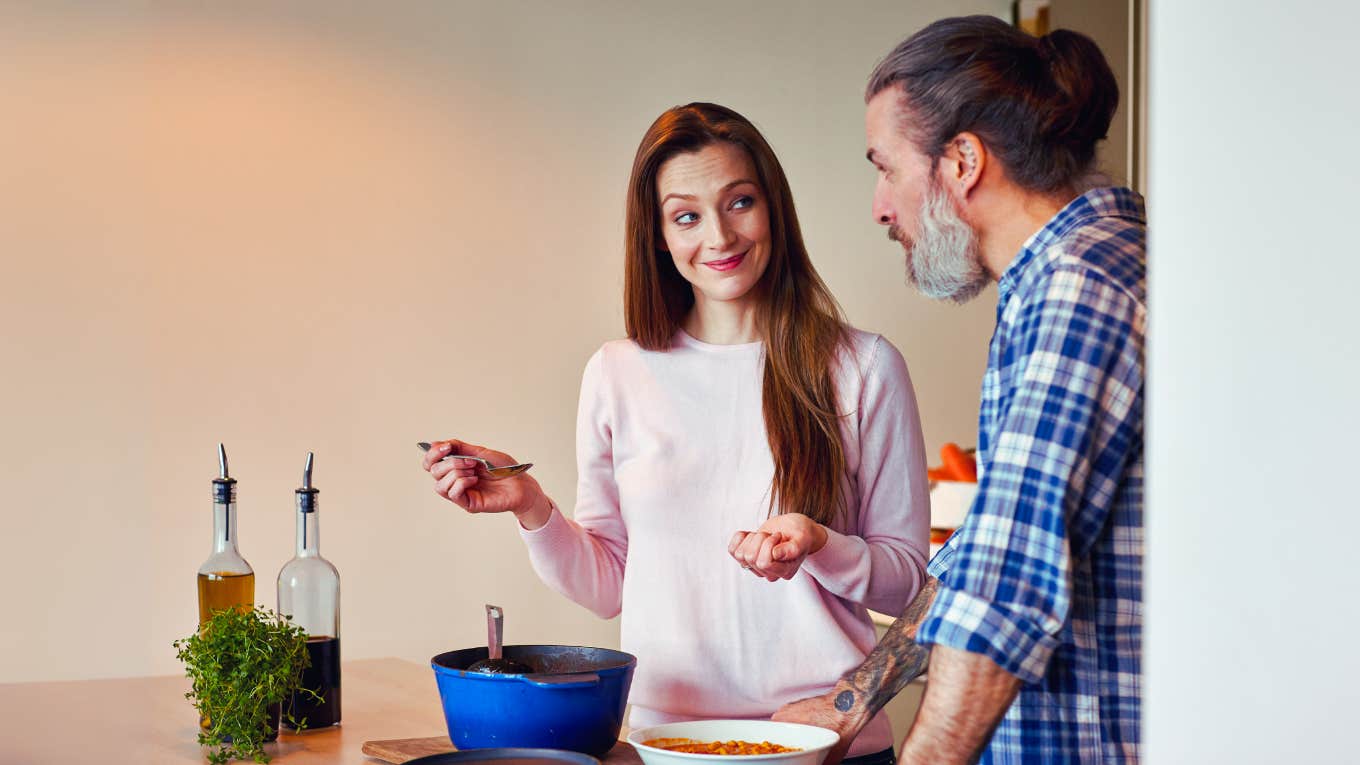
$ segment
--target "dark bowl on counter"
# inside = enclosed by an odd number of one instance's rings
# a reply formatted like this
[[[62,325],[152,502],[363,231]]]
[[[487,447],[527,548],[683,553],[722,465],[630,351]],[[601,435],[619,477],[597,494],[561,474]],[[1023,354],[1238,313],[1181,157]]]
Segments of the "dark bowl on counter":
[[[488,657],[486,646],[441,653],[431,659],[451,742],[460,750],[494,747],[565,749],[601,758],[616,744],[637,659],[629,653],[600,648],[550,645],[504,646],[503,656],[527,664],[536,671],[526,674],[488,674],[466,671],[469,666]]]

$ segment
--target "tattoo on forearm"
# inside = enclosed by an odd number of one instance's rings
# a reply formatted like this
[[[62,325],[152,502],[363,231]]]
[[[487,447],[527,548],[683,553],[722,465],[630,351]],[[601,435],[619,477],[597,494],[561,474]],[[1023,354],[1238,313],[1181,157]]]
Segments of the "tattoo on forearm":
[[[930,576],[917,596],[895,622],[861,665],[842,678],[853,690],[842,691],[835,699],[835,707],[843,713],[862,704],[866,718],[876,713],[909,683],[923,672],[928,663],[929,649],[915,643],[916,633],[932,602],[938,588],[938,580]]]
[[[845,712],[850,711],[853,707],[855,696],[852,691],[846,690],[838,694],[834,702],[834,706],[838,711]]]

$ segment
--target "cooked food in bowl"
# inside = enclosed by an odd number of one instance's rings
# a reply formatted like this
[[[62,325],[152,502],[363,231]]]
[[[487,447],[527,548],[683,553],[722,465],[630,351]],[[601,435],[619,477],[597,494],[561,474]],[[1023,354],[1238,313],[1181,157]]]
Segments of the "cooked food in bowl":
[[[744,720],[736,719],[669,723],[635,729],[626,738],[632,744],[645,765],[801,765],[821,765],[829,749],[839,741],[839,735],[827,729],[813,726],[764,720]]]
[[[644,745],[666,750],[696,754],[719,755],[740,755],[745,756],[774,754],[801,751],[801,748],[787,747],[765,741],[757,743],[737,740],[701,742],[686,738],[660,738],[643,741]]]

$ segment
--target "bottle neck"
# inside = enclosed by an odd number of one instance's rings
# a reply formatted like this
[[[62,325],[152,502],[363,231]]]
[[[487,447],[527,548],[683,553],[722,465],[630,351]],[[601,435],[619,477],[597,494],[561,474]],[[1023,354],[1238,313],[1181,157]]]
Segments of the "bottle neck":
[[[316,497],[313,495],[310,499],[310,510],[303,510],[304,503],[300,496],[297,518],[296,553],[297,557],[319,557],[319,513],[317,509]]]
[[[214,502],[214,533],[213,548],[215,553],[229,552],[238,553],[237,540],[237,508],[235,502],[219,503]]]

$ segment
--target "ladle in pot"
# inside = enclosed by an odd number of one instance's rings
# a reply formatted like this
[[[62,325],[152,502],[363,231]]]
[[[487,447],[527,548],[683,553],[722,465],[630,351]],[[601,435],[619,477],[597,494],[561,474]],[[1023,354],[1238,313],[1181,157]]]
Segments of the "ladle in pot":
[[[502,657],[503,616],[501,607],[486,604],[488,636],[488,658],[476,662],[469,666],[466,671],[488,674],[529,674],[535,672],[531,666],[512,659]]]

